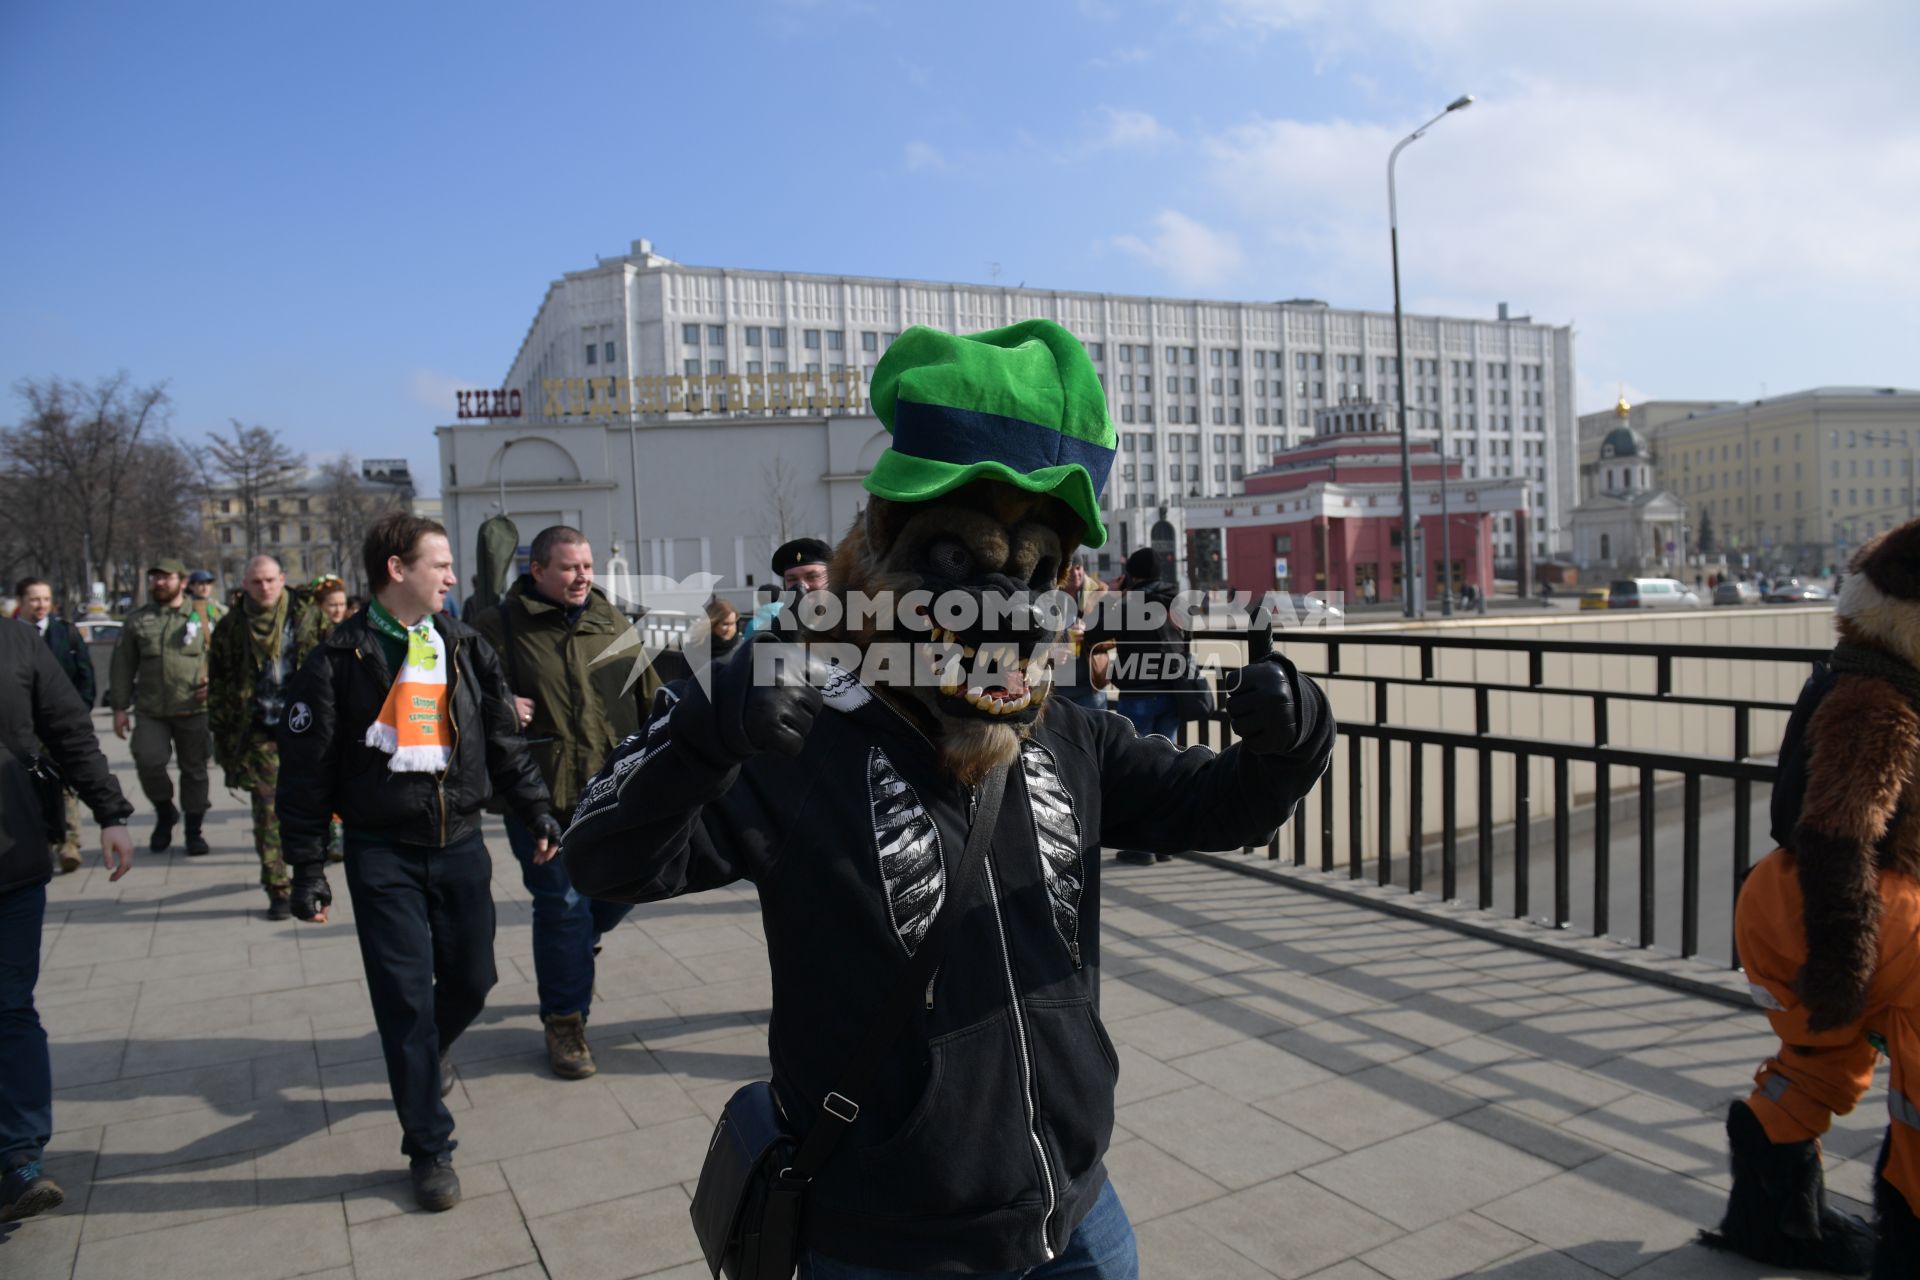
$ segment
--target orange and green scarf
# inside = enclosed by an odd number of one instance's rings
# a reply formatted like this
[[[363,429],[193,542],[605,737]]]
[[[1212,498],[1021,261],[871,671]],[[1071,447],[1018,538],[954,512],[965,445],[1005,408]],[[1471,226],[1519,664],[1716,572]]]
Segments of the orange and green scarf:
[[[405,627],[376,600],[369,608],[369,622],[378,633],[405,643],[405,656],[380,713],[366,731],[365,745],[391,754],[390,772],[439,772],[446,768],[451,756],[447,646],[429,616],[411,628]]]

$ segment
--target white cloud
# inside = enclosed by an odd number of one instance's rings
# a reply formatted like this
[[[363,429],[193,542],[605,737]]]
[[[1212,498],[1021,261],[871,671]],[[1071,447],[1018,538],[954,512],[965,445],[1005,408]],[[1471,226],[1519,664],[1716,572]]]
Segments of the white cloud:
[[[1153,218],[1154,231],[1147,239],[1132,235],[1115,236],[1110,243],[1162,272],[1175,285],[1186,290],[1219,287],[1245,263],[1237,236],[1205,226],[1179,211],[1164,210]]]
[[[1102,111],[1106,118],[1106,130],[1095,147],[1103,149],[1121,149],[1157,146],[1173,140],[1176,135],[1148,112],[1103,106]]]
[[[1216,129],[1199,140],[1213,197],[1190,196],[1195,213],[1309,265],[1273,286],[1351,298],[1355,279],[1386,283],[1386,165],[1393,144],[1463,90],[1480,99],[1402,153],[1398,166],[1402,267],[1410,307],[1440,298],[1508,299],[1542,319],[1580,318],[1584,331],[1617,339],[1586,344],[1582,353],[1633,350],[1621,337],[1641,319],[1683,307],[1740,320],[1785,298],[1796,314],[1861,298],[1913,296],[1920,277],[1920,135],[1903,61],[1914,46],[1920,8],[1865,0],[1704,0],[1678,7],[1651,0],[1540,5],[1522,0],[1218,0],[1217,38],[1302,41],[1324,70],[1364,74],[1383,88],[1367,95],[1366,119],[1266,118]],[[1608,386],[1629,371],[1616,364],[1595,381]],[[1389,75],[1393,62],[1411,64],[1414,74]]]
[[[415,369],[410,379],[408,393],[411,399],[450,418],[456,409],[456,392],[469,391],[488,386],[485,382],[459,377],[425,369]]]
[[[1088,63],[1089,67],[1098,70],[1117,70],[1143,63],[1151,59],[1151,52],[1145,47],[1129,47],[1115,50],[1108,54],[1091,58]]]
[[[941,152],[925,141],[916,140],[908,143],[905,149],[905,165],[910,172],[943,170],[947,163]]]

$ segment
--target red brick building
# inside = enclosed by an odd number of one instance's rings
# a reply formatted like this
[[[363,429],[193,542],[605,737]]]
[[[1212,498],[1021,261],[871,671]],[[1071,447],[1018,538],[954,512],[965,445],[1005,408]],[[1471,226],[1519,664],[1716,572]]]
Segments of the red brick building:
[[[1342,593],[1348,601],[1400,599],[1403,567],[1399,433],[1385,429],[1386,406],[1359,405],[1326,411],[1312,440],[1275,455],[1270,465],[1247,476],[1242,496],[1186,500],[1187,566],[1193,585],[1253,592],[1272,590]],[[1492,516],[1514,513],[1516,547],[1531,548],[1526,486],[1523,478],[1465,478],[1460,459],[1445,462],[1448,533],[1457,589],[1466,583],[1485,593],[1492,584]],[[1417,439],[1412,446],[1413,504],[1419,537],[1424,541],[1428,596],[1436,599],[1442,582],[1441,458],[1433,439]],[[1522,561],[1523,582],[1530,567]]]

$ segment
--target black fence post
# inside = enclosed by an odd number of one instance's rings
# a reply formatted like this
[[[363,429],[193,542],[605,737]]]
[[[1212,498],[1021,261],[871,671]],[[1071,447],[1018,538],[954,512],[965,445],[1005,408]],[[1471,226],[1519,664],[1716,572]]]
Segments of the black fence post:
[[[1643,766],[1640,771],[1639,800],[1639,946],[1645,948],[1654,945],[1655,918],[1654,769]]]

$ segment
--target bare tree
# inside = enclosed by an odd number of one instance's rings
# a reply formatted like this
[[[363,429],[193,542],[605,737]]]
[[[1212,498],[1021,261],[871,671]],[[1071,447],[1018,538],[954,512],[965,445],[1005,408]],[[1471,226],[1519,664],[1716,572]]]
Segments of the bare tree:
[[[203,461],[208,486],[229,493],[239,501],[249,558],[260,550],[263,497],[282,486],[300,470],[300,457],[282,441],[277,431],[260,425],[244,426],[237,420],[231,420],[232,439],[209,431],[206,457]]]
[[[164,383],[141,388],[123,372],[88,383],[55,377],[21,380],[15,388],[27,411],[16,425],[0,430],[0,563],[52,578],[68,602],[83,596],[95,571],[118,589],[132,589],[143,566],[126,567],[142,555],[136,544],[160,545],[187,525],[193,498],[191,485],[169,487],[164,478],[180,452],[163,434],[170,405]]]
[[[358,592],[366,590],[357,555],[367,529],[384,510],[386,503],[382,496],[369,492],[362,478],[358,462],[351,455],[343,455],[321,467],[320,501],[328,526],[334,572]]]
[[[772,462],[763,465],[761,469],[764,486],[763,520],[776,545],[783,544],[791,539],[801,514],[797,474],[784,456],[776,456]]]

